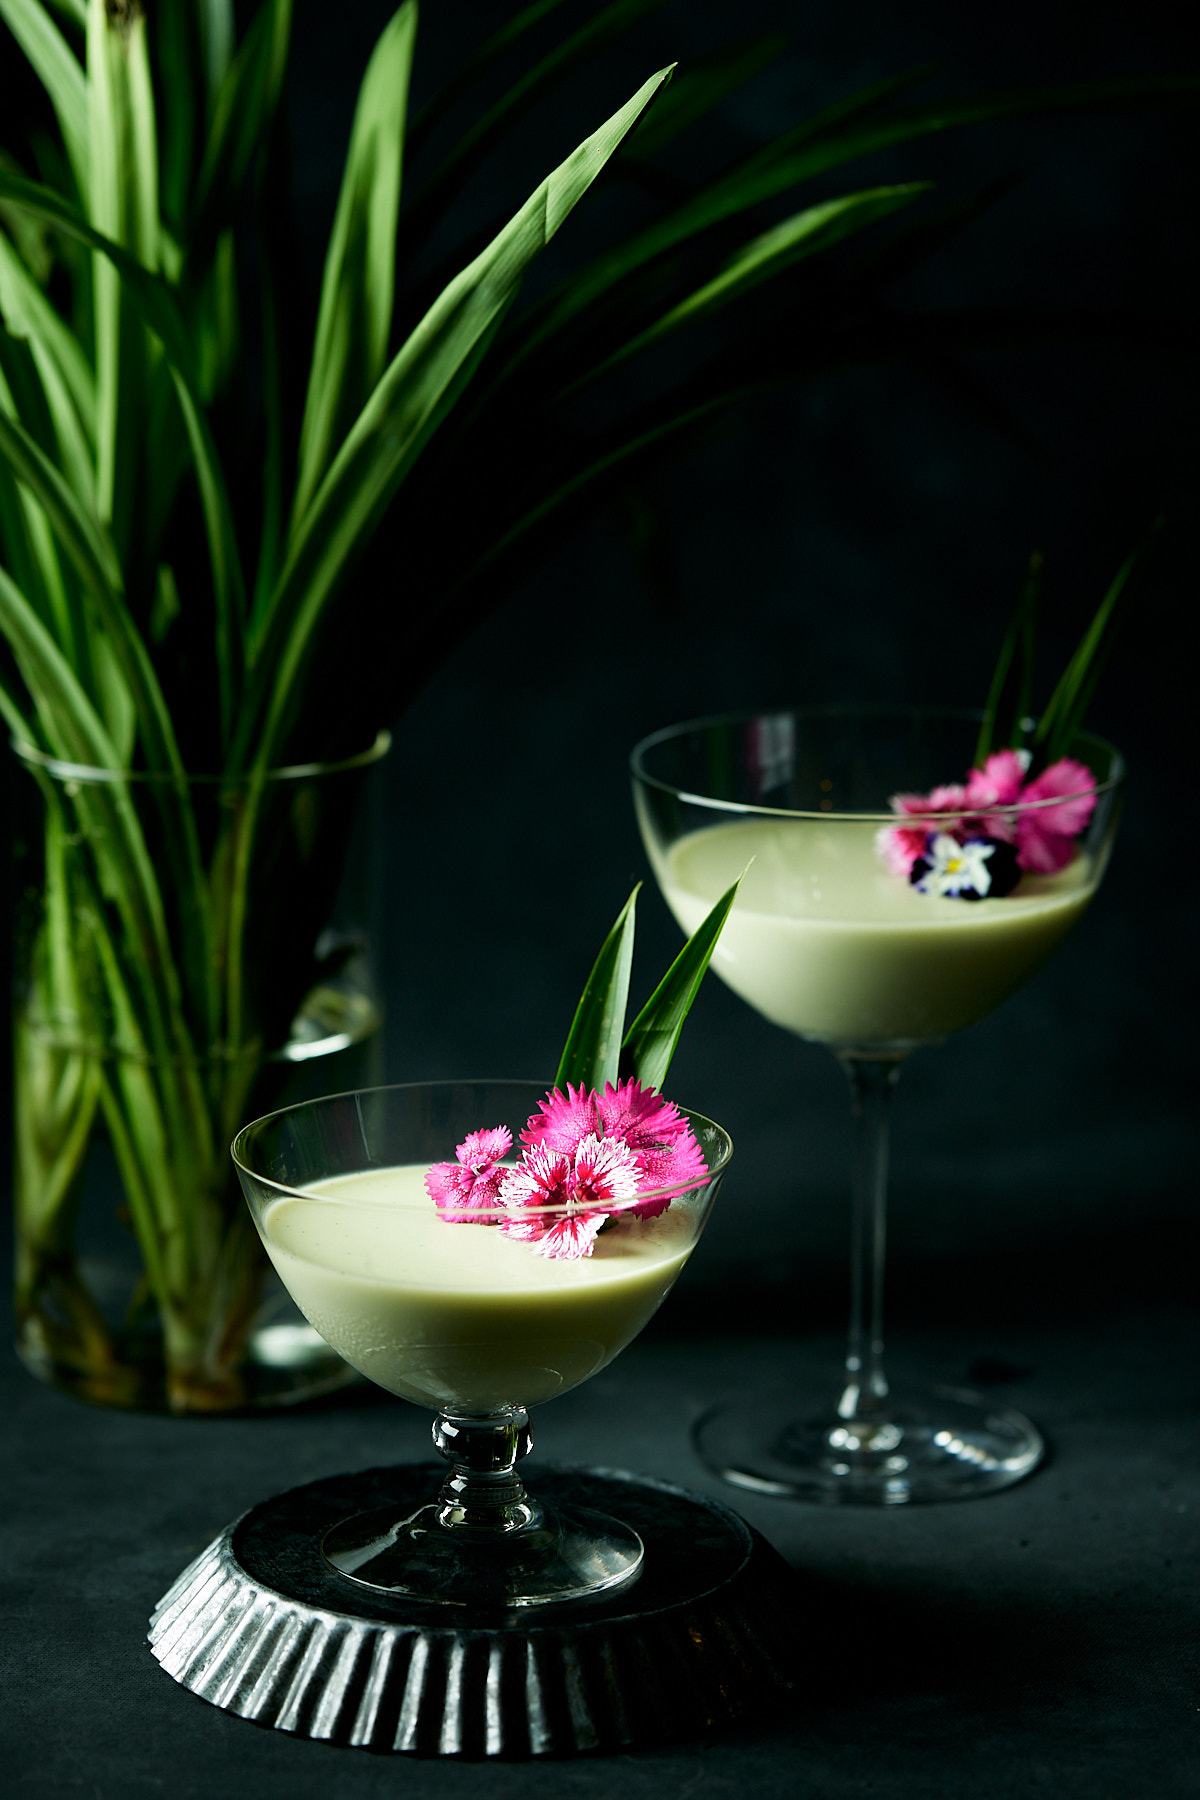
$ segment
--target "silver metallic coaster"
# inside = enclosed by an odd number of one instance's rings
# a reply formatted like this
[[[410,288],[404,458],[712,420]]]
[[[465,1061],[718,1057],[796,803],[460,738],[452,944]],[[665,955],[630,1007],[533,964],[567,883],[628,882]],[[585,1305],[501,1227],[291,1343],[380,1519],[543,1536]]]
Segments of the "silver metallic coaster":
[[[383,1751],[476,1758],[520,1758],[627,1750],[706,1733],[779,1708],[798,1681],[798,1579],[773,1549],[736,1515],[708,1497],[619,1471],[544,1471],[534,1485],[538,1494],[566,1504],[594,1504],[629,1523],[646,1543],[645,1567],[634,1583],[584,1602],[492,1615],[391,1600],[333,1572],[319,1552],[324,1533],[347,1515],[387,1505],[411,1510],[436,1489],[439,1470],[409,1466],[334,1477],[274,1497],[229,1526],[181,1576],[157,1607],[148,1633],[153,1654],[178,1683],[221,1709],[295,1735]]]

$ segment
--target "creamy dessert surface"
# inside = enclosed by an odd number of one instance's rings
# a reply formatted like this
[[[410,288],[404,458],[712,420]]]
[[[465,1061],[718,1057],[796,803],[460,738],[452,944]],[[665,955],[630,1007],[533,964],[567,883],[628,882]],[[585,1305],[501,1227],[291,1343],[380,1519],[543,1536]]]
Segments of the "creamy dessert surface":
[[[1096,886],[1096,873],[1083,853],[1055,875],[1024,874],[1012,895],[974,902],[926,895],[887,868],[876,848],[874,823],[749,818],[712,827],[682,838],[654,860],[661,889],[685,933],[693,933],[717,897],[746,869],[739,894],[715,951],[712,966],[732,989],[771,1020],[801,1035],[849,1045],[918,1042],[943,1036],[990,1012],[1044,963],[1083,912]]]
[[[590,1258],[548,1259],[490,1225],[446,1223],[424,1190],[425,1164],[367,1171],[313,1184],[302,1197],[284,1196],[268,1205],[262,1226],[265,1245],[282,1280],[309,1321],[348,1362],[388,1390],[424,1405],[477,1410],[509,1404],[533,1405],[565,1391],[605,1365],[646,1323],[681,1270],[697,1233],[695,1203],[678,1200],[655,1221],[624,1216],[597,1237]]]

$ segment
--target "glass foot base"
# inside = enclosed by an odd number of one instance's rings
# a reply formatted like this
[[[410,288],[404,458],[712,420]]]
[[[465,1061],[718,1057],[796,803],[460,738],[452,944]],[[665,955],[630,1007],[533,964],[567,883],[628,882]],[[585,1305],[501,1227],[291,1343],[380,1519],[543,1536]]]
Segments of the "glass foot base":
[[[700,1419],[693,1438],[702,1461],[725,1481],[745,1490],[829,1505],[888,1506],[971,1498],[1005,1488],[1032,1472],[1044,1457],[1045,1443],[1036,1426],[1020,1412],[989,1403],[964,1389],[903,1389],[887,1407],[887,1418],[868,1421],[839,1419],[828,1392],[808,1405],[794,1391],[775,1400],[719,1408]]]
[[[321,1546],[323,1560],[340,1575],[377,1592],[443,1604],[511,1608],[557,1603],[611,1590],[636,1578],[645,1550],[637,1532],[612,1517],[586,1507],[545,1505],[534,1522],[502,1538],[441,1525],[436,1501],[399,1520],[395,1508],[363,1513],[340,1522],[324,1535]]]

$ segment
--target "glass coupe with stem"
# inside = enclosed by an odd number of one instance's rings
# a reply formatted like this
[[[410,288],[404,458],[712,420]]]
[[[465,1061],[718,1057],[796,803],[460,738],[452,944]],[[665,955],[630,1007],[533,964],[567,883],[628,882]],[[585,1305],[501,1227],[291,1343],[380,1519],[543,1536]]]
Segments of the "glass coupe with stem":
[[[904,1058],[989,1013],[1041,967],[1081,915],[1102,878],[1116,824],[1122,762],[1112,745],[1081,734],[1070,754],[1093,772],[1094,806],[1067,865],[1052,874],[1024,874],[1006,897],[967,901],[919,892],[881,856],[877,834],[899,823],[888,799],[961,780],[973,759],[981,715],[962,711],[828,706],[710,718],[661,730],[639,743],[632,755],[635,807],[655,878],[681,927],[691,933],[716,896],[747,870],[711,965],[734,991],[774,1023],[831,1048],[849,1077],[855,1119],[850,1324],[842,1393],[782,1418],[763,1401],[713,1411],[698,1427],[697,1446],[706,1463],[731,1483],[753,1490],[831,1503],[886,1504],[965,1497],[1006,1486],[1033,1470],[1045,1450],[1038,1429],[1018,1412],[987,1407],[963,1392],[891,1393],[883,1364],[882,1312],[889,1099]],[[1015,833],[1021,812],[1048,816],[1066,797],[988,811],[1003,831]],[[936,833],[937,815],[919,821]]]
[[[685,1114],[708,1168],[701,1183],[611,1202],[590,1256],[550,1260],[498,1226],[526,1217],[548,1227],[563,1210],[475,1212],[470,1223],[443,1219],[424,1186],[429,1165],[449,1161],[468,1133],[506,1125],[514,1141],[546,1090],[533,1082],[485,1082],[406,1084],[318,1099],[276,1112],[243,1128],[232,1152],[257,1228],[279,1276],[310,1323],[347,1362],[387,1391],[435,1411],[432,1439],[451,1467],[438,1495],[405,1517],[401,1507],[361,1514],[337,1524],[323,1539],[323,1557],[338,1573],[367,1588],[426,1601],[511,1608],[580,1598],[633,1580],[643,1559],[641,1539],[628,1526],[589,1507],[544,1507],[525,1488],[515,1466],[532,1445],[527,1409],[570,1390],[605,1366],[644,1327],[681,1271],[703,1227],[733,1146],[721,1128],[697,1114]]]

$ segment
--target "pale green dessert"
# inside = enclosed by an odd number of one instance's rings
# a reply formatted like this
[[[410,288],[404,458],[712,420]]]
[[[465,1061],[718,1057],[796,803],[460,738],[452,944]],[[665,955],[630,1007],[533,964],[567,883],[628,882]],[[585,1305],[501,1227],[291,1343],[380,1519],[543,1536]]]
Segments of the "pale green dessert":
[[[590,1257],[550,1260],[491,1225],[446,1223],[424,1190],[425,1165],[409,1165],[334,1177],[304,1190],[314,1198],[282,1197],[267,1206],[262,1229],[265,1245],[284,1284],[310,1323],[342,1357],[374,1382],[401,1397],[439,1410],[479,1412],[510,1405],[535,1405],[569,1389],[602,1368],[642,1329],[676,1279],[697,1236],[698,1213],[685,1199],[651,1221],[625,1215],[596,1238]]]
[[[889,869],[876,850],[873,822],[750,818],[682,837],[655,866],[662,891],[684,931],[692,933],[716,897],[750,864],[712,961],[726,984],[769,1019],[805,1037],[858,1047],[917,1044],[945,1036],[989,1013],[1048,959],[1082,914],[1098,883],[1099,871],[1082,852],[1056,875],[1024,875],[1010,896],[972,902],[923,894]]]

